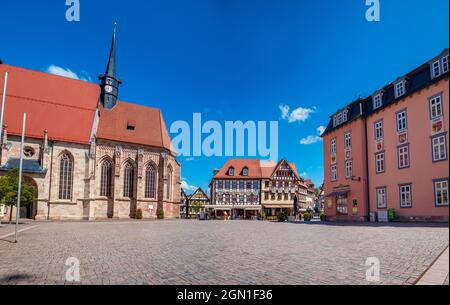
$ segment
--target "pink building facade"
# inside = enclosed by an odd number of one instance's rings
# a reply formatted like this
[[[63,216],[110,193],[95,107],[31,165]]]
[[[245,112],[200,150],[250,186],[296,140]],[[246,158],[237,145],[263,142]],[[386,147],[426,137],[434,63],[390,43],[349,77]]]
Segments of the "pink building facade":
[[[448,67],[449,53],[447,48],[440,55],[386,86],[365,99],[359,99],[333,115],[323,135],[324,142],[325,212],[329,220],[368,221],[386,221],[388,212],[395,211],[396,219],[402,221],[424,221],[449,222],[449,164],[448,160],[449,126],[449,88]]]

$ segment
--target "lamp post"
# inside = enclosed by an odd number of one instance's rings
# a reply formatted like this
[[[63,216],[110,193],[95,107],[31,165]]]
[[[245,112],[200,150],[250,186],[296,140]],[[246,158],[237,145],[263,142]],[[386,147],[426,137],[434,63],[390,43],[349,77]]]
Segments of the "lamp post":
[[[26,113],[23,113],[22,132],[20,151],[19,171],[18,192],[17,203],[16,212],[16,216],[15,237],[15,243],[19,242],[18,241],[18,231],[20,214],[21,194],[22,179],[23,161],[23,152],[24,140],[26,124]]]
[[[2,143],[3,121],[4,115],[4,111],[6,99],[7,88],[8,76],[8,72],[5,72],[4,83],[3,89],[2,102],[0,118],[0,143]],[[1,220],[0,223],[0,227],[3,227],[1,223]]]

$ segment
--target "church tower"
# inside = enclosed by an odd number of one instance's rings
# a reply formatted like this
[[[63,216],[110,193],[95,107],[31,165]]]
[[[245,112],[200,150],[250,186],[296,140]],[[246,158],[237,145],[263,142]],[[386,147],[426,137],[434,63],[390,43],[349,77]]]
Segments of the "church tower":
[[[115,107],[117,102],[118,96],[118,88],[121,83],[121,81],[117,79],[116,74],[116,34],[117,24],[115,21],[111,48],[110,52],[109,59],[105,74],[99,77],[101,81],[101,95],[100,99],[102,104],[105,109],[111,109]]]

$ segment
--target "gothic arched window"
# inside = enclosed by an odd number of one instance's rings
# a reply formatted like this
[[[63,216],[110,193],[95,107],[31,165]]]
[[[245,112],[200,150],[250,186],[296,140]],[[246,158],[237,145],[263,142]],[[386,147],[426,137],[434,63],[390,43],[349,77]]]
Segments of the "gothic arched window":
[[[100,192],[100,196],[110,197],[111,195],[111,191],[112,171],[112,166],[110,161],[106,160],[101,164],[101,171]]]
[[[146,169],[145,191],[145,198],[156,198],[156,171],[153,165],[149,164]]]
[[[73,160],[72,156],[68,153],[64,153],[61,157],[60,162],[60,173],[59,186],[59,200],[72,200],[73,174]]]
[[[166,197],[169,201],[171,199],[172,189],[173,178],[172,175],[172,168],[169,166],[167,170],[167,185],[166,192],[167,190]]]
[[[133,164],[130,163],[132,162],[127,162],[124,167],[124,183],[123,196],[127,198],[133,198],[134,182],[134,168]]]

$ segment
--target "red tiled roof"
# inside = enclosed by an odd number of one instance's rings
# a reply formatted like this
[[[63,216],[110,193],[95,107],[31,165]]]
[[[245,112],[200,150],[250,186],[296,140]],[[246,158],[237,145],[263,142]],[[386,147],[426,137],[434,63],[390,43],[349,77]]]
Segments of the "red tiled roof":
[[[234,179],[238,178],[245,179],[261,179],[261,174],[260,159],[229,159],[226,163],[213,178],[226,179]],[[234,176],[228,176],[228,170],[230,167],[234,167]],[[249,170],[248,176],[243,176],[242,171],[246,166]]]
[[[262,161],[258,159],[231,159],[224,165],[214,177],[220,179],[229,179],[244,178],[255,179],[270,178],[274,171],[281,161],[277,163],[271,160],[267,161]],[[295,163],[288,163],[296,175],[299,177]],[[249,167],[249,176],[242,176],[242,171],[244,167]],[[227,174],[230,167],[234,167],[235,174],[234,176],[230,176]]]
[[[117,141],[122,142],[138,144],[164,148],[170,151],[175,152],[172,146],[171,139],[162,115],[160,109],[119,101],[113,109],[104,109],[101,104],[99,105],[100,117],[97,133],[97,138]],[[132,125],[135,130],[128,130],[128,125]]]
[[[44,130],[48,130],[49,139],[74,143],[89,144],[100,91],[100,86],[87,82],[35,71],[3,64],[0,64],[0,102],[3,94],[4,74],[8,71],[8,82],[5,109],[4,123],[7,127],[8,135],[21,135],[22,121],[23,112],[27,112],[26,136],[34,138],[44,138]]]

